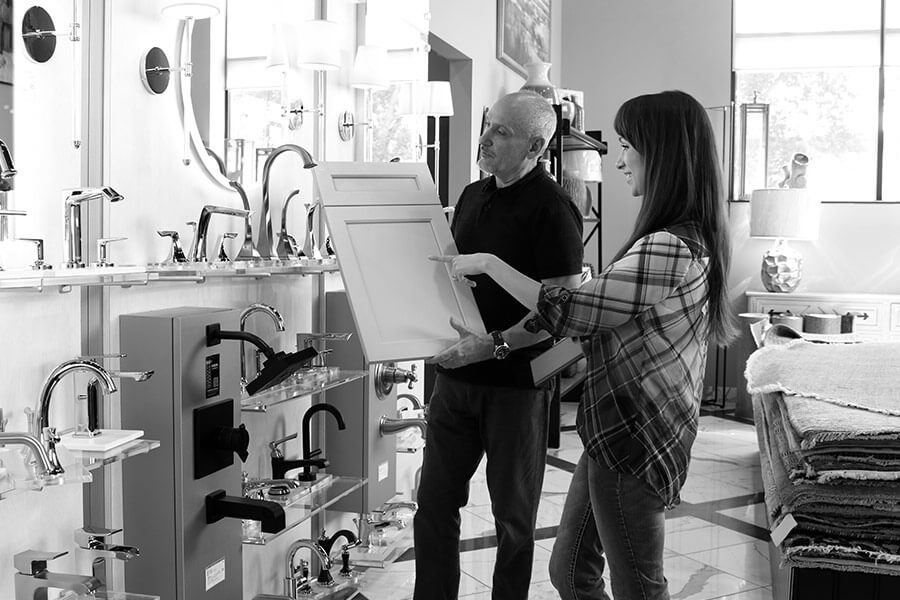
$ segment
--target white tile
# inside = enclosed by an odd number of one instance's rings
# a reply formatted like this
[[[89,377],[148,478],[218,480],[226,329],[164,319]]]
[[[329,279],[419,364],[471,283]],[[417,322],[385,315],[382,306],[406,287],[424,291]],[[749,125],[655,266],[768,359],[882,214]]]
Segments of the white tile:
[[[755,490],[714,479],[712,475],[704,475],[690,474],[680,494],[683,501],[691,503],[699,503],[743,496]]]
[[[460,574],[459,596],[471,595],[472,594],[490,591],[490,587],[482,583],[464,572]]]
[[[768,544],[758,540],[744,544],[738,544],[684,555],[761,586],[767,586],[771,584],[771,575],[768,548]]]
[[[667,537],[676,533],[710,527],[710,522],[691,516],[682,516],[684,517],[668,518],[665,522],[665,531]]]
[[[583,448],[580,447],[576,448],[570,448],[568,449],[564,448],[549,450],[548,454],[552,455],[573,465],[577,465],[580,458],[583,453]]]
[[[718,511],[720,513],[740,520],[745,522],[754,524],[760,527],[768,528],[768,522],[766,514],[767,509],[765,503],[758,503],[750,505],[737,507]]]
[[[460,530],[461,539],[466,539],[477,538],[495,535],[496,531],[490,510],[490,506],[466,507],[460,510],[461,525]],[[486,516],[481,516],[483,512]]]
[[[743,488],[749,491],[763,491],[763,486],[761,474],[761,467],[747,467],[733,470],[707,474],[704,476],[714,480],[733,485]]]
[[[754,538],[720,526],[710,525],[709,526],[666,534],[665,547],[679,554],[686,554],[733,545],[752,542]]]
[[[734,594],[721,597],[719,600],[773,600],[773,594],[771,588],[767,587],[762,587],[740,593]]]
[[[542,491],[552,493],[567,493],[572,479],[572,473],[553,467],[548,466],[546,469],[542,487]]]
[[[719,570],[714,567],[684,556],[675,556],[665,560],[665,574],[668,580],[670,597],[674,600],[708,600],[755,589],[757,585]]]
[[[460,553],[460,565],[461,571],[488,587],[492,584],[496,552],[496,548],[490,548]],[[535,584],[549,580],[549,569],[550,551],[536,545],[532,564],[531,583]]]

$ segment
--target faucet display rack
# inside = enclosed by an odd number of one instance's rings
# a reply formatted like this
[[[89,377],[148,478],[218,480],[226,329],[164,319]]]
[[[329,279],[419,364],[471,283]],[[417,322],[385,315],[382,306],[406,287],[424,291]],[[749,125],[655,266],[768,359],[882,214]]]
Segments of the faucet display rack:
[[[160,441],[140,438],[126,443],[104,452],[100,452],[76,450],[69,450],[73,458],[77,461],[88,471],[92,471],[103,466],[122,461],[128,458],[145,454],[155,449],[160,447]]]
[[[241,410],[245,412],[266,412],[269,407],[298,398],[320,393],[344,384],[366,377],[369,373],[365,371],[346,370],[335,367],[315,367],[297,373],[282,384],[241,400]],[[309,375],[318,372],[321,376]]]
[[[0,271],[0,291],[32,291],[41,292],[46,288],[58,288],[59,293],[66,293],[76,286],[116,286],[120,287],[145,286],[152,282],[174,282],[183,281],[202,283],[211,278],[262,279],[277,275],[314,275],[340,271],[337,262],[330,258],[315,262],[264,261],[259,264],[246,262],[222,263],[181,263],[169,266],[137,266],[89,267],[78,269],[53,269],[39,270],[25,269]]]
[[[268,543],[326,509],[336,502],[367,484],[367,479],[363,478],[328,476],[322,474],[319,481],[310,486],[297,488],[288,496],[289,500],[283,504],[285,514],[286,526],[282,531],[273,534],[263,533],[257,537],[242,539],[244,545],[264,545]]]

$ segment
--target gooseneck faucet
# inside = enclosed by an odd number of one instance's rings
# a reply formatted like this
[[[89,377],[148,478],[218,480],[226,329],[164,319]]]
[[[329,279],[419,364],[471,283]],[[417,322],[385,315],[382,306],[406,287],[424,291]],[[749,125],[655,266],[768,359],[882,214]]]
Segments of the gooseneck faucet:
[[[339,430],[344,430],[346,426],[340,412],[336,407],[323,402],[312,405],[304,414],[302,418],[302,424],[303,438],[302,442],[303,452],[303,459],[308,460],[322,453],[318,448],[314,453],[310,448],[310,441],[311,437],[310,424],[312,418],[315,413],[324,411],[333,415],[337,422]],[[304,466],[303,471],[297,478],[302,481],[314,481],[316,477],[315,473],[312,473],[310,466]]]
[[[49,588],[56,588],[91,597],[102,587],[102,582],[91,576],[58,573],[50,572],[47,568],[47,562],[67,554],[67,552],[42,552],[31,550],[14,555],[15,579],[15,590],[16,600],[36,600],[40,598],[48,598]]]
[[[269,190],[271,166],[277,157],[286,152],[295,152],[301,157],[305,169],[314,168],[317,164],[309,152],[300,146],[293,144],[285,144],[275,148],[267,157],[263,167],[262,196],[260,223],[257,247],[263,259],[268,259],[276,257],[272,228]]]
[[[234,260],[255,260],[261,257],[252,239],[252,223],[249,213],[251,209],[247,194],[240,182],[228,178],[225,164],[219,155],[206,146],[206,152],[213,158],[216,163],[221,175],[227,179],[230,186],[239,194],[244,209],[248,211],[248,215],[245,220],[245,236],[240,250]]]
[[[83,259],[82,248],[81,204],[89,201],[106,198],[111,202],[117,202],[123,200],[123,196],[110,187],[90,188],[69,190],[66,197],[65,206],[64,228],[66,252],[66,257],[65,267],[70,268],[81,268],[85,266]]]
[[[299,569],[295,568],[295,559],[297,552],[301,549],[305,548],[310,550],[314,558],[317,558],[320,564],[320,568],[327,571],[332,567],[332,561],[328,555],[324,550],[316,541],[309,539],[300,539],[292,543],[287,552],[286,557],[285,595],[294,600],[298,598],[298,589],[301,585],[308,589],[308,578],[305,574],[298,578],[298,573],[302,572],[303,566]]]
[[[202,209],[197,225],[197,229],[192,242],[188,257],[189,262],[205,262],[207,258],[206,240],[209,222],[213,214],[218,214],[238,217],[249,218],[250,214],[250,210],[210,205],[205,205]]]
[[[289,234],[287,230],[287,216],[289,204],[291,200],[299,195],[300,189],[290,191],[283,204],[281,218],[281,228],[276,246],[276,252],[279,257],[284,258],[292,258],[299,255],[299,250],[296,245],[296,241],[294,237]]]
[[[240,331],[245,331],[245,324],[247,319],[253,314],[259,312],[267,315],[273,322],[277,331],[281,332],[285,331],[285,323],[283,317],[275,307],[262,303],[253,303],[241,312],[240,319]],[[245,343],[242,339],[240,342],[240,381],[242,389],[245,389],[248,382],[245,355]],[[260,368],[259,361],[259,351],[256,352],[257,362],[257,373]]]
[[[35,418],[37,422],[33,424],[35,437],[39,437],[45,443],[51,467],[49,475],[55,475],[65,472],[54,449],[59,439],[56,434],[56,429],[49,426],[49,416],[50,402],[54,389],[61,379],[68,374],[80,371],[92,373],[108,395],[118,390],[115,382],[107,370],[94,361],[81,359],[73,359],[64,362],[55,368],[48,377],[41,389],[38,410]]]

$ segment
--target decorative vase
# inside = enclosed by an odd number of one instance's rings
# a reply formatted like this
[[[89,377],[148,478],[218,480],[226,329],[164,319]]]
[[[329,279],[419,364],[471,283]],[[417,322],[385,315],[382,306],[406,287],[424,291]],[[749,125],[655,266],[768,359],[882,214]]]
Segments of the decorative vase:
[[[533,91],[545,98],[552,104],[560,104],[561,102],[558,90],[549,80],[548,75],[551,63],[541,62],[534,62],[526,65],[528,75],[525,83],[520,89]]]

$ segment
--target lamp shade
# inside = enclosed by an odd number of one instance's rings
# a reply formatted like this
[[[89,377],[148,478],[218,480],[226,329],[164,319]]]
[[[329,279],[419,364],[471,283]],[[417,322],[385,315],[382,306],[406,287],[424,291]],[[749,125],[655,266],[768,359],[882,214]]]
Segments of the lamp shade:
[[[804,188],[782,188],[780,189],[759,189],[752,192],[750,202],[750,237],[808,240],[815,240],[818,236],[820,202]]]
[[[340,46],[341,34],[337,23],[332,21],[316,19],[303,22],[299,28],[298,37],[300,44],[297,53],[297,67],[312,70],[337,70],[340,66]]]
[[[282,73],[287,71],[289,66],[285,36],[280,25],[274,24],[272,27],[272,33],[269,42],[269,46],[266,58],[266,68]]]
[[[220,13],[220,9],[217,3],[211,2],[193,1],[195,2],[168,2],[163,5],[161,12],[164,16],[180,19],[185,19],[189,18],[198,19],[203,19],[215,16]]]
[[[402,84],[398,100],[398,114],[405,115],[430,116],[450,116],[454,115],[450,85],[448,81],[417,81]]]
[[[357,48],[353,67],[350,78],[350,85],[355,88],[364,89],[386,89],[389,84],[387,69],[387,49],[380,47],[364,45]]]

